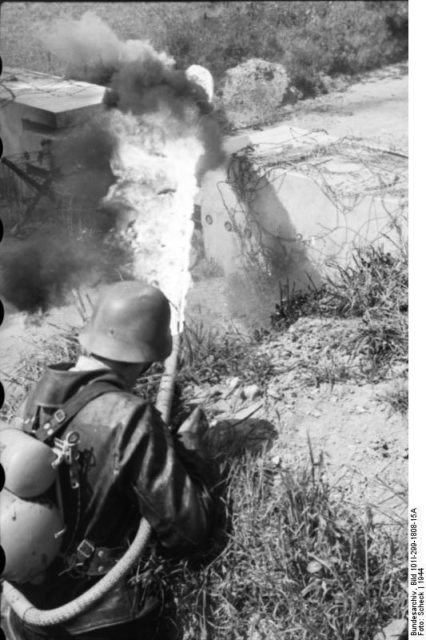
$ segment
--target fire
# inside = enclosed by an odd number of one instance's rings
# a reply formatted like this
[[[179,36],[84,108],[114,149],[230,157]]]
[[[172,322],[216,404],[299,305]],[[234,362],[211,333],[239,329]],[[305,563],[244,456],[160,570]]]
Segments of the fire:
[[[119,238],[124,235],[126,246],[132,248],[133,277],[158,285],[170,299],[173,309],[173,328],[176,333],[183,318],[186,295],[191,281],[189,269],[193,206],[198,180],[209,170],[223,161],[220,128],[212,114],[214,87],[213,77],[208,70],[196,64],[185,70],[176,68],[176,62],[167,52],[157,52],[147,40],[122,40],[103,19],[87,11],[77,20],[66,18],[45,26],[41,31],[42,41],[50,53],[61,59],[68,77],[105,85],[104,109],[98,120],[100,147],[108,149],[108,159],[115,181],[102,200],[109,212],[118,212],[114,232]],[[83,157],[97,155],[82,135],[79,150]],[[76,196],[84,199],[84,189],[80,190],[76,181]],[[106,177],[110,184],[109,170]]]
[[[166,109],[162,109],[154,116],[138,116],[117,111],[113,114],[111,123],[117,138],[117,147],[111,162],[111,168],[116,180],[103,202],[117,204],[122,211],[122,231],[133,248],[134,256],[134,276],[160,287],[172,303],[172,331],[177,334],[183,319],[186,296],[191,283],[189,267],[190,246],[193,229],[192,215],[194,198],[197,192],[196,173],[197,162],[203,153],[203,148],[195,128],[175,128]]]

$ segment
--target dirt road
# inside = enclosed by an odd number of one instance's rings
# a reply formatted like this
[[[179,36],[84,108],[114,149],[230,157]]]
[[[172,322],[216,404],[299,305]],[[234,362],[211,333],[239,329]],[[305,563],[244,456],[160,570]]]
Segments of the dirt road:
[[[351,136],[367,138],[381,144],[387,148],[395,147],[406,152],[408,148],[408,72],[406,64],[398,64],[368,73],[353,84],[349,84],[346,78],[334,82],[335,88],[325,95],[312,99],[300,101],[294,105],[281,108],[277,113],[277,118],[283,124],[310,130],[317,129],[326,130],[330,135],[338,137]],[[276,119],[273,126],[278,125]]]

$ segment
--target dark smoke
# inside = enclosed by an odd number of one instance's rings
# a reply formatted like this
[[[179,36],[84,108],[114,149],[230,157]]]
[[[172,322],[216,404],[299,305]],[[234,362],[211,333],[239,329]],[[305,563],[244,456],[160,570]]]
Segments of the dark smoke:
[[[55,237],[40,232],[26,240],[4,239],[0,254],[0,293],[19,310],[31,313],[38,311],[45,311],[52,306],[59,306],[65,302],[66,294],[70,287],[75,286],[81,282],[82,276],[87,277],[89,270],[94,267],[86,250],[82,247],[77,246],[63,234],[57,233]]]
[[[197,165],[197,178],[200,184],[204,173],[220,164],[224,157],[220,127],[199,86],[187,78],[184,71],[175,68],[174,61],[164,53],[157,53],[146,41],[121,41],[108,25],[94,14],[87,13],[79,20],[61,20],[41,30],[41,40],[50,52],[64,61],[69,79],[83,80],[103,85],[106,89],[103,111],[87,122],[74,127],[66,137],[53,141],[52,158],[56,173],[55,183],[56,205],[43,201],[43,216],[51,219],[48,224],[41,223],[38,230],[25,240],[9,238],[3,241],[0,253],[0,293],[20,310],[30,312],[45,311],[52,306],[63,304],[70,289],[95,278],[106,280],[117,277],[117,265],[125,276],[129,255],[121,243],[114,240],[114,231],[119,212],[100,204],[115,180],[109,165],[117,143],[117,133],[111,125],[115,110],[132,113],[150,123],[153,115],[166,136],[198,135],[206,152]],[[67,204],[58,209],[58,202]]]
[[[65,216],[69,222],[71,218],[79,228],[89,230],[101,241],[104,234],[114,226],[115,219],[107,219],[102,214],[99,208],[99,201],[105,197],[114,180],[114,176],[111,170],[110,163],[116,144],[116,136],[110,131],[109,120],[105,114],[101,114],[75,128],[63,140],[56,140],[52,147],[52,153],[54,164],[58,169],[58,177],[55,182],[55,186],[58,197],[62,199],[67,210]]]
[[[85,238],[75,238],[70,234],[52,227],[40,230],[26,239],[5,238],[2,243],[0,254],[0,295],[18,309],[29,313],[44,312],[53,307],[65,304],[70,290],[85,284],[94,285],[100,282],[116,281],[118,272],[122,278],[131,277],[126,265],[130,266],[130,258],[125,248],[98,242],[91,237]]]
[[[78,20],[60,20],[42,31],[43,44],[53,54],[65,61],[67,77],[101,84],[107,88],[104,100],[106,106],[139,115],[156,113],[165,107],[168,115],[163,124],[167,135],[178,136],[196,130],[206,151],[200,162],[197,176],[199,183],[205,172],[218,166],[223,162],[225,155],[223,151],[221,129],[216,117],[199,86],[187,78],[184,70],[175,69],[174,60],[164,53],[159,53],[147,42],[136,40],[122,41],[104,21],[91,12],[87,12]]]

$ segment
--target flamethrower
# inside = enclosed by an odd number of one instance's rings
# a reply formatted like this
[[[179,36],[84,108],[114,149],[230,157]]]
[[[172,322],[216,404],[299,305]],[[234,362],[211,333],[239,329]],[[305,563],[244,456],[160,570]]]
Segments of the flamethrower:
[[[27,623],[39,626],[48,626],[62,623],[73,618],[96,602],[115,586],[131,569],[139,560],[150,537],[151,528],[147,520],[142,519],[133,542],[127,551],[112,569],[90,589],[74,600],[62,606],[49,610],[39,610],[15,587],[6,580],[3,584],[3,594],[6,600],[18,616]],[[165,363],[165,370],[161,380],[157,398],[156,407],[167,425],[169,421],[175,381],[177,372],[178,360],[181,338],[180,334],[176,334],[173,339],[173,346],[171,354]]]
[[[172,353],[166,361],[157,398],[156,406],[165,423],[169,424],[173,393],[177,370],[187,291],[190,284],[189,262],[193,221],[193,202],[197,191],[196,170],[197,163],[203,152],[203,147],[198,137],[196,125],[191,129],[187,127],[183,135],[177,135],[167,129],[171,114],[166,110],[147,123],[143,118],[116,110],[111,115],[111,127],[116,130],[117,144],[111,163],[111,169],[116,179],[104,199],[106,204],[115,204],[129,211],[134,233],[134,275],[160,287],[171,302],[173,343]],[[49,626],[63,623],[84,611],[100,599],[122,579],[139,560],[151,534],[151,527],[146,520],[142,519],[133,542],[127,551],[111,570],[86,592],[67,604],[51,610],[39,610],[15,587],[6,580],[3,584],[3,595],[17,615],[27,623],[38,626]],[[213,81],[210,73],[204,68],[194,65],[187,72],[188,80],[200,88],[202,99],[210,104],[213,93]],[[196,441],[196,420],[192,419],[182,429]],[[169,193],[172,198],[157,198]]]

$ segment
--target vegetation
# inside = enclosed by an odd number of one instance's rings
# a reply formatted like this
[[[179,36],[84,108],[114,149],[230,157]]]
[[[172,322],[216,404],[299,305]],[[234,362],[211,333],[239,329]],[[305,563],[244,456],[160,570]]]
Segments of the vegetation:
[[[354,335],[349,346],[354,355],[361,354],[369,361],[371,373],[375,374],[396,362],[406,360],[408,349],[408,259],[406,243],[402,242],[394,253],[387,252],[380,246],[368,246],[354,250],[351,264],[344,267],[334,263],[333,273],[321,288],[312,287],[306,292],[289,291],[289,286],[283,293],[272,320],[276,328],[287,328],[301,316],[314,315],[337,318],[360,318],[361,322],[354,326]]]
[[[309,466],[280,467],[265,450],[260,456],[247,454],[226,464],[227,540],[220,553],[200,564],[163,562],[154,572],[160,586],[172,586],[187,639],[314,640],[370,640],[382,625],[406,614],[405,586],[407,579],[404,530],[375,525],[370,513],[360,513],[341,488],[330,486],[321,463],[310,450]],[[209,68],[219,82],[227,69],[254,56],[281,63],[287,68],[292,83],[305,97],[325,90],[323,74],[354,74],[407,58],[407,2],[277,2],[198,3],[195,27],[187,28],[194,5],[187,3],[156,3],[152,15],[146,2],[137,12],[134,5],[120,5],[114,27],[121,38],[150,37],[153,45],[172,54],[181,68],[197,62]],[[353,262],[344,268],[336,264],[325,286],[302,293],[283,287],[271,324],[251,340],[238,334],[213,332],[200,325],[186,327],[175,402],[178,419],[183,411],[180,390],[190,382],[214,385],[229,376],[238,376],[246,383],[265,387],[274,371],[268,357],[257,352],[258,343],[268,341],[303,317],[354,320],[352,340],[345,346],[368,361],[374,376],[397,362],[406,360],[408,333],[407,313],[408,259],[403,245],[392,255],[377,246],[354,250]],[[41,345],[40,354],[24,360],[13,376],[14,394],[9,393],[0,415],[8,421],[31,384],[39,377],[45,362],[75,359],[78,346],[75,331],[57,336],[54,342]],[[315,383],[349,380],[354,373],[331,352],[331,357],[310,367]],[[154,399],[162,371],[160,364],[138,382],[137,392]],[[404,380],[384,397],[394,410],[406,412],[408,401],[407,385]],[[35,59],[41,71],[59,71],[54,61],[30,50],[20,62],[15,58],[7,64],[26,64]],[[17,3],[17,26],[24,35],[23,21],[33,14],[32,3]],[[108,22],[113,10],[95,2],[92,8]],[[27,40],[9,30],[24,56]],[[216,275],[216,265],[203,265],[202,277]],[[75,5],[66,10],[83,13],[87,9]],[[11,12],[14,3],[5,3],[4,13]],[[214,8],[217,18],[203,16]]]
[[[220,81],[227,69],[255,57],[283,64],[288,71],[292,83],[305,97],[325,90],[322,74],[334,75],[342,73],[351,75],[408,59],[408,3],[403,0],[393,1],[294,1],[269,0],[248,2],[148,3],[82,3],[4,3],[2,7],[2,36],[9,66],[27,66],[43,72],[61,72],[61,63],[44,50],[38,38],[41,24],[59,17],[79,18],[87,11],[92,11],[107,22],[122,39],[147,38],[156,49],[168,51],[176,60],[178,67],[183,68],[195,63],[204,65],[212,71],[216,81]]]
[[[373,525],[370,513],[360,515],[350,505],[341,491],[330,486],[322,474],[321,466],[311,458],[311,468],[284,469],[273,465],[265,454],[256,458],[248,455],[233,465],[230,472],[226,500],[231,512],[232,523],[226,546],[218,556],[204,567],[191,567],[190,563],[166,564],[158,579],[169,585],[171,576],[180,618],[184,621],[185,638],[280,640],[284,638],[367,640],[393,617],[402,618],[406,611],[404,588],[407,580],[406,560],[402,545],[384,529]]]
[[[322,454],[317,460],[309,447],[309,465],[282,468],[265,449],[261,455],[245,454],[223,465],[226,488],[224,499],[228,512],[226,538],[215,555],[210,554],[203,562],[173,561],[153,556],[154,576],[160,589],[173,588],[179,619],[183,622],[185,639],[240,640],[280,640],[284,638],[314,640],[368,640],[392,618],[404,618],[407,606],[405,591],[407,576],[404,526],[388,527],[374,523],[371,513],[351,504],[344,488],[330,485],[322,463]],[[321,290],[312,289],[308,294],[283,295],[274,318],[273,337],[304,315],[317,314],[331,318],[362,318],[365,330],[357,335],[358,348],[379,364],[406,353],[407,275],[406,251],[391,255],[377,247],[355,250],[352,266],[336,268],[336,279],[330,278]],[[197,384],[218,382],[226,376],[238,375],[248,382],[266,382],[273,373],[267,357],[256,354],[256,343],[236,334],[221,335],[196,324],[186,330],[178,389],[193,379]],[[39,375],[46,361],[74,359],[77,347],[76,332],[62,335],[38,357],[23,362],[15,377],[22,393]],[[154,397],[162,370],[160,365],[140,381],[139,392]],[[407,400],[406,385],[396,393],[389,392],[397,410],[404,410]],[[10,399],[1,412],[9,418],[14,410]],[[266,329],[260,340],[267,341],[272,333]]]
[[[185,67],[197,61],[211,70],[217,80],[222,79],[225,70],[251,58],[261,58],[283,64],[287,69],[292,83],[305,97],[325,90],[322,74],[334,75],[341,73],[352,75],[406,59],[408,52],[408,2],[338,2],[320,1],[296,2],[269,1],[264,2],[208,3],[218,5],[215,18],[199,20],[196,29],[187,29],[185,25],[188,17],[184,11],[178,15],[173,11],[166,12],[163,19],[165,24],[162,46],[175,57],[179,66]]]

